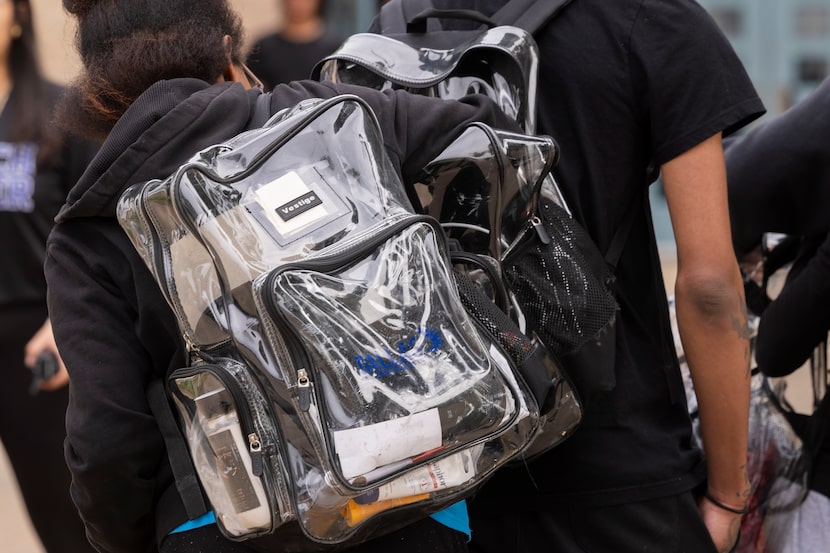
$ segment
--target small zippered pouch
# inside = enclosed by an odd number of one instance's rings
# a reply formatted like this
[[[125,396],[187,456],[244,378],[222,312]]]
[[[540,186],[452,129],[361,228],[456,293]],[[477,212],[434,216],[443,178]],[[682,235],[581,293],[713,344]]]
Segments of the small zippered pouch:
[[[286,485],[277,432],[270,417],[266,400],[243,364],[229,358],[219,358],[210,362],[176,370],[169,377],[168,386],[184,425],[184,429],[198,475],[213,508],[218,523],[229,536],[241,538],[268,533],[286,521],[294,518],[294,511]]]

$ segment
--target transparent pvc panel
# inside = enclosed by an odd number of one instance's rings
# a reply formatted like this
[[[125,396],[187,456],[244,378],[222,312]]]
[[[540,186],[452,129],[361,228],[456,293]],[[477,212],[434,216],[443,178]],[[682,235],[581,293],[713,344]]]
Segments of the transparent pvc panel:
[[[505,248],[516,240],[528,227],[535,214],[535,205],[544,179],[556,161],[557,148],[549,137],[537,137],[494,130],[486,125],[474,124],[426,166],[415,187],[423,210],[439,220],[452,238],[459,240],[465,251],[487,254],[496,259],[500,259]]]
[[[297,492],[297,511],[300,522],[315,539],[336,541],[411,517],[413,510],[423,513],[433,510],[436,500],[448,504],[453,497],[465,497],[496,469],[526,447],[539,428],[538,407],[529,404],[506,356],[482,336],[460,304],[449,270],[440,260],[440,248],[432,224],[420,222],[392,232],[368,234],[376,239],[353,243],[354,249],[281,268],[256,280],[255,289],[265,312],[263,318],[278,337],[268,334],[276,350],[286,354],[277,365],[288,373],[283,381],[294,383],[292,403],[285,406],[309,433],[317,455],[298,447],[290,465]],[[300,437],[286,434],[289,443]]]
[[[338,267],[326,271],[307,264],[275,272],[266,289],[278,328],[290,333],[308,353],[307,376],[313,384],[316,407],[325,413],[327,434],[319,440],[329,449],[325,456],[337,460],[342,479],[350,481],[382,467],[432,451],[450,449],[497,431],[512,416],[516,401],[497,368],[492,364],[488,349],[467,313],[460,306],[452,278],[445,266],[434,261],[440,257],[431,225],[418,224]],[[410,433],[407,440],[394,440],[402,432]]]
[[[225,305],[222,296],[222,284],[210,253],[188,227],[179,215],[170,197],[169,181],[152,181],[146,184],[133,186],[122,195],[118,205],[118,215],[120,223],[160,285],[163,293],[176,315],[181,331],[191,342],[203,344],[216,344],[228,340],[229,336]]]
[[[186,333],[196,345],[213,345],[233,334],[244,342],[244,348],[264,363],[250,287],[252,279],[280,264],[310,256],[329,245],[383,221],[407,214],[411,209],[406,193],[384,150],[377,122],[367,105],[355,97],[343,96],[313,104],[307,103],[275,120],[268,127],[246,133],[225,145],[215,146],[195,156],[192,162],[166,180],[149,184],[137,192],[145,199],[122,203],[122,216],[135,242],[148,244],[143,254],[166,289]],[[146,228],[133,216],[144,205]],[[230,329],[253,329],[248,335],[232,333]]]

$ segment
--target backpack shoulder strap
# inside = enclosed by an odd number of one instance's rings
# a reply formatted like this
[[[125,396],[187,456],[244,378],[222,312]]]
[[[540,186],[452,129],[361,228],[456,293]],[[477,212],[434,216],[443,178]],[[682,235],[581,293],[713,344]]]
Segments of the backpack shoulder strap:
[[[384,35],[395,34],[405,34],[407,31],[407,22],[416,15],[426,10],[434,7],[432,0],[390,0],[383,5],[380,11],[379,20],[381,29],[380,33]]]
[[[187,443],[179,428],[167,398],[162,379],[153,379],[148,386],[147,397],[149,405],[163,437],[176,486],[185,508],[188,518],[193,519],[197,518],[209,510],[188,449]]]
[[[643,206],[644,197],[648,192],[637,194],[625,212],[623,220],[617,229],[605,254],[605,261],[614,272],[618,263],[634,222],[636,215]]]
[[[557,15],[574,0],[511,0],[492,16],[491,20],[500,25],[513,25],[534,34]]]
[[[574,0],[511,0],[493,15],[491,19],[498,25],[512,25],[525,29],[533,35],[560,12],[564,8]],[[432,0],[390,0],[383,5],[379,14],[380,33],[384,35],[393,34],[403,34],[407,32],[407,24],[413,17],[434,6]]]

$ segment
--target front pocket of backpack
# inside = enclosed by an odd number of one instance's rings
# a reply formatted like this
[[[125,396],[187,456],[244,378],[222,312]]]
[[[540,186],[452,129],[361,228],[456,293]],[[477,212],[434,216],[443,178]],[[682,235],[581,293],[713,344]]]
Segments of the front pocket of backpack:
[[[495,436],[510,426],[518,415],[516,391],[491,359],[491,347],[461,304],[442,247],[440,229],[420,217],[375,232],[364,241],[339,249],[336,254],[278,268],[265,277],[258,293],[272,323],[291,358],[286,362],[306,379],[298,410],[317,416],[306,426],[319,429],[318,441],[321,457],[326,458],[344,493],[357,492],[380,479],[393,477],[396,467],[416,459],[426,462]]]
[[[224,358],[211,363],[176,370],[170,376],[168,385],[184,425],[184,430],[195,468],[223,533],[232,538],[243,539],[272,532],[277,527],[294,516],[287,490],[285,473],[281,463],[276,430],[266,409],[261,393],[243,365],[235,360]]]

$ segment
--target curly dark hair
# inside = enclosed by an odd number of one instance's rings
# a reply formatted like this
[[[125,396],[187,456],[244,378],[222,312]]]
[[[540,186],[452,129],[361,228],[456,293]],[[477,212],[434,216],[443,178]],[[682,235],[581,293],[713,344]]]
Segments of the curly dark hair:
[[[242,62],[243,29],[240,18],[225,0],[63,0],[64,8],[77,19],[76,46],[83,64],[83,71],[70,88],[58,110],[58,122],[65,128],[90,138],[103,139],[131,104],[150,86],[159,80],[183,77],[197,78],[209,82],[217,81],[230,62]],[[230,37],[230,52],[225,41],[226,36]]]

